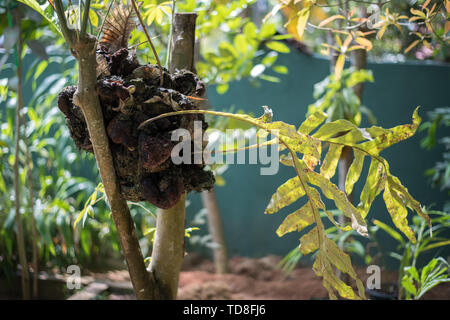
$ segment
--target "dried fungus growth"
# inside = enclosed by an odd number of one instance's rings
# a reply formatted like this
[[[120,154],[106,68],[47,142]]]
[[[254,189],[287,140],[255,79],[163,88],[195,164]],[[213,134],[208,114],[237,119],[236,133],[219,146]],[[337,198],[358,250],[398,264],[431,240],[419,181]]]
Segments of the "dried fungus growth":
[[[173,206],[180,198],[183,192],[200,191],[211,188],[214,183],[213,173],[204,170],[204,164],[187,164],[175,165],[171,158],[171,151],[175,144],[171,139],[172,131],[182,127],[192,133],[195,120],[202,121],[202,131],[208,127],[202,115],[195,115],[168,117],[152,122],[141,130],[137,129],[141,122],[167,112],[196,109],[194,97],[201,97],[205,91],[204,85],[193,73],[183,70],[171,75],[165,68],[163,75],[163,87],[159,86],[160,82],[160,71],[156,65],[140,65],[134,53],[123,47],[114,51],[108,42],[102,41],[97,51],[98,69],[98,77],[96,91],[101,103],[105,125],[108,134],[115,167],[121,186],[122,193],[128,201],[147,201],[160,208],[167,209]],[[58,106],[65,116],[72,138],[79,149],[92,152],[92,147],[82,111],[72,100],[77,88],[72,86],[64,88],[58,97]]]

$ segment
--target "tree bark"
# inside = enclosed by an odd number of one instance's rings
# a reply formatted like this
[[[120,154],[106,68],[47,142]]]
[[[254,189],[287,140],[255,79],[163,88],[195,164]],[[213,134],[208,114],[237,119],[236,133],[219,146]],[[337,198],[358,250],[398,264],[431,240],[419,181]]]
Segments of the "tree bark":
[[[113,219],[117,229],[121,245],[129,270],[131,279],[136,295],[138,299],[150,299],[154,297],[153,290],[148,272],[147,272],[135,229],[134,222],[131,216],[126,200],[123,198],[117,178],[109,145],[109,141],[106,132],[100,103],[97,95],[95,91],[96,77],[96,72],[95,39],[89,35],[85,35],[85,39],[81,39],[74,49],[79,67],[79,79],[77,91],[74,96],[74,103],[81,107],[86,121],[95,156],[100,174],[110,206]]]
[[[219,247],[213,248],[213,254],[215,269],[216,273],[221,274],[229,273],[229,269],[226,244],[221,217],[214,189],[210,190],[204,191],[202,193],[202,198],[203,204],[207,211],[209,231],[212,237],[213,242]]]
[[[17,14],[16,18],[19,29],[19,34],[16,52],[16,72],[18,80],[17,91],[17,102],[15,122],[16,123],[15,142],[15,157],[13,169],[14,173],[14,189],[15,211],[16,232],[19,260],[21,267],[21,277],[22,295],[23,299],[28,300],[30,296],[28,263],[27,262],[25,246],[25,236],[23,230],[22,218],[20,210],[21,204],[19,168],[20,141],[21,121],[21,113],[23,108],[22,75],[22,46],[20,17]]]
[[[154,280],[146,269],[133,221],[126,201],[122,196],[119,183],[116,174],[105,128],[100,102],[95,90],[96,80],[96,39],[91,35],[81,30],[78,35],[71,29],[67,25],[61,0],[57,0],[54,2],[63,34],[70,47],[72,53],[78,61],[78,86],[72,101],[82,109],[87,125],[101,179],[103,183],[124,256],[129,270],[131,280],[137,299],[155,299]]]
[[[175,13],[172,29],[172,35],[170,41],[169,63],[168,68],[171,73],[175,72],[177,70],[186,69],[195,72],[195,26],[197,15],[193,13]]]
[[[155,278],[157,287],[160,294],[159,299],[176,299],[178,286],[179,276],[184,255],[185,215],[185,208],[186,194],[184,194],[176,205],[169,209],[158,209],[157,216],[156,232],[152,254],[151,265],[151,270]],[[169,55],[169,71],[172,72],[183,69],[194,71],[195,24],[197,15],[194,13],[175,13],[173,21],[171,43]]]
[[[352,64],[355,68],[357,70],[365,69],[367,61],[367,51],[364,49],[357,49],[359,50],[354,50],[352,53]],[[362,102],[362,98],[364,86],[364,83],[360,83],[356,85],[355,85],[353,89],[356,95],[357,95],[361,102]],[[365,6],[360,6],[358,10],[358,16],[361,18],[366,18],[367,16],[367,11]],[[368,31],[364,29],[360,31]]]
[[[157,214],[157,218],[155,238],[153,248],[151,262],[151,269],[155,278],[159,293],[159,299],[170,300],[176,299],[177,295],[179,276],[184,255],[185,219],[185,208],[186,194],[184,194],[176,205],[169,209],[158,209]]]

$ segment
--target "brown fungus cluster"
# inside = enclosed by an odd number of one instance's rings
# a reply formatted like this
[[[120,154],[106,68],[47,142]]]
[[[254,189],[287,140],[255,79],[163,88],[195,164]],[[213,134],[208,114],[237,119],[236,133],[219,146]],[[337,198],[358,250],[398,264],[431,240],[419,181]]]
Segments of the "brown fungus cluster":
[[[171,152],[176,143],[170,139],[172,131],[181,128],[189,130],[192,136],[195,121],[201,121],[203,132],[208,127],[202,115],[191,115],[166,117],[153,122],[138,130],[138,126],[146,120],[164,113],[183,110],[197,109],[191,97],[201,97],[205,91],[204,84],[191,72],[183,70],[171,74],[164,68],[163,73],[163,87],[160,86],[160,71],[156,65],[139,65],[135,55],[123,47],[110,55],[100,47],[97,54],[99,65],[96,91],[100,100],[115,167],[122,193],[127,200],[136,201],[147,201],[160,208],[167,209],[176,204],[183,192],[200,191],[211,188],[214,183],[214,175],[209,171],[204,171],[204,164],[185,164],[175,165],[171,158]],[[93,152],[86,123],[81,109],[73,103],[73,97],[77,87],[71,86],[63,89],[58,98],[58,107],[64,114],[72,137],[77,147],[88,152]]]

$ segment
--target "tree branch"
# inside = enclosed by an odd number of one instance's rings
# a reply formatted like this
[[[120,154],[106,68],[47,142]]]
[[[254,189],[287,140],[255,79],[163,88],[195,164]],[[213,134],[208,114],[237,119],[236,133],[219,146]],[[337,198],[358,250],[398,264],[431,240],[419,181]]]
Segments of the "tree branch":
[[[136,0],[131,0],[133,7],[140,22],[141,26],[143,29],[146,37],[151,47],[152,51],[157,63],[158,67],[160,71],[160,86],[163,86],[163,72],[159,57],[148,32],[144,21],[139,11],[139,9],[137,5]]]
[[[72,48],[74,44],[74,34],[73,30],[68,27],[67,20],[65,16],[63,5],[61,0],[55,0],[54,3],[56,12],[61,29],[61,31],[66,41],[70,48]]]
[[[109,139],[106,132],[101,105],[95,89],[97,81],[96,70],[97,65],[96,58],[96,38],[89,34],[73,38],[73,30],[68,29],[61,0],[56,0],[55,3],[63,34],[70,46],[72,53],[78,61],[78,86],[73,98],[73,103],[81,108],[86,121],[97,164],[111,211],[125,259],[127,263],[132,284],[138,299],[153,299],[155,296],[153,279],[146,269],[133,221],[126,201],[121,193],[120,185],[117,178],[109,143]]]
[[[90,0],[86,0],[85,9],[84,11],[82,23],[80,29],[80,38],[82,38],[85,36],[89,19],[90,3],[91,2]],[[80,16],[81,16],[81,11],[79,12]],[[80,2],[81,4],[81,1]]]

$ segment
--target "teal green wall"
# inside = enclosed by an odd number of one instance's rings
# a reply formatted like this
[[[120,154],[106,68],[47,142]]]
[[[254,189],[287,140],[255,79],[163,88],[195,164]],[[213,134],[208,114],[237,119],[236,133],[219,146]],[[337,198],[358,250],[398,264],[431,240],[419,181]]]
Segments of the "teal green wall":
[[[259,176],[259,165],[232,165],[225,174],[226,186],[217,188],[218,200],[223,219],[227,245],[231,256],[238,255],[258,257],[270,254],[284,255],[298,244],[299,233],[292,233],[280,238],[276,236],[275,231],[286,215],[300,207],[301,201],[273,215],[265,215],[264,210],[272,194],[280,184],[294,175],[292,168],[281,166],[277,176]],[[364,104],[372,109],[381,126],[390,127],[411,122],[411,116],[416,105],[422,106],[419,113],[426,120],[426,112],[436,107],[448,106],[450,95],[450,66],[418,63],[386,64],[369,63],[368,68],[373,71],[375,82],[366,85],[363,98]],[[324,59],[306,56],[296,52],[279,57],[279,63],[289,67],[289,74],[280,77],[282,81],[278,83],[261,82],[259,87],[252,86],[247,79],[231,84],[228,93],[219,96],[213,87],[208,92],[210,104],[217,110],[226,109],[232,106],[258,115],[262,113],[261,105],[267,105],[274,110],[274,120],[279,120],[298,125],[304,120],[308,105],[313,102],[313,85],[325,77],[329,70],[329,62]],[[443,149],[439,146],[428,152],[420,148],[420,140],[425,136],[423,132],[410,139],[394,146],[382,154],[390,163],[392,173],[398,176],[413,196],[424,205],[435,204],[434,208],[441,209],[447,195],[432,188],[424,175],[424,171],[440,159]],[[385,208],[383,199],[377,198],[367,219],[375,218],[385,221],[389,221],[388,213]],[[191,204],[188,208],[188,218],[193,216],[201,207],[198,195],[190,195]],[[395,244],[387,238],[382,240],[384,246],[391,247]],[[361,182],[356,187],[359,191],[362,187]],[[444,134],[443,129],[438,132],[438,136]]]

